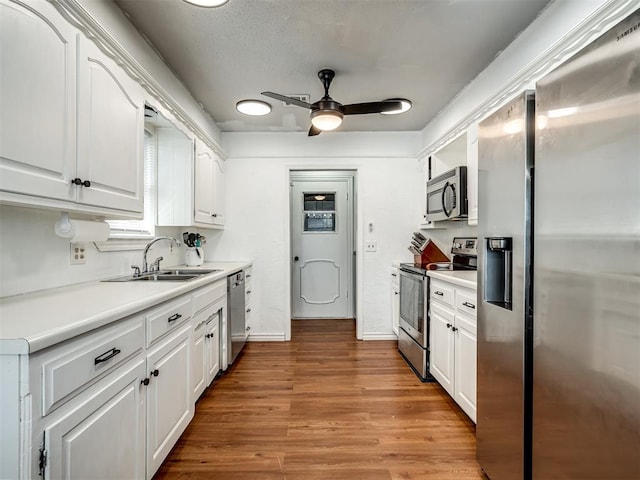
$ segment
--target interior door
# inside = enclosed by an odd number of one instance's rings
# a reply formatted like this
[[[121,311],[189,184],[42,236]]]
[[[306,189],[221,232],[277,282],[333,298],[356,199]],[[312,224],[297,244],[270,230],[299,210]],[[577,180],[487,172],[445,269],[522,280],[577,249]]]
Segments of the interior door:
[[[352,224],[351,205],[352,199],[349,194],[352,178],[330,179],[320,178],[316,180],[293,180],[291,198],[292,310],[292,318],[349,318],[353,317],[352,271]]]

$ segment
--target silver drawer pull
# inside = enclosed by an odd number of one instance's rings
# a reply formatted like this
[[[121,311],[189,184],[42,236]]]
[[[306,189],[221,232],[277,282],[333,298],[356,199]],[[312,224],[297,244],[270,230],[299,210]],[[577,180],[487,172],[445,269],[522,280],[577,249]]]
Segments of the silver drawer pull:
[[[168,318],[167,319],[168,322],[172,322],[177,320],[182,317],[182,315],[177,313]]]
[[[434,291],[434,294],[439,296],[443,296],[444,295],[443,292],[439,291]]]
[[[103,362],[105,362],[112,358],[121,353],[121,350],[116,348],[112,348],[112,349],[100,355],[94,359],[94,364],[97,365]]]
[[[475,309],[475,305],[471,303],[467,302],[463,302],[463,304],[461,304],[469,308],[474,309]]]

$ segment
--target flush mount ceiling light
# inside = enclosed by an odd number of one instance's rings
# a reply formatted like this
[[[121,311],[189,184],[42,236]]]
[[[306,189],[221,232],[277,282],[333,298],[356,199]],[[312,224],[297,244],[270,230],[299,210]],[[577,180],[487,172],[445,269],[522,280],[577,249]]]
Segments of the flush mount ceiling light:
[[[207,8],[219,7],[227,3],[230,0],[183,0],[187,3],[191,3],[190,4],[202,7],[209,7]]]
[[[407,111],[412,108],[412,103],[410,100],[402,98],[391,98],[384,101],[396,101],[400,102],[402,106],[401,107],[400,109],[380,112],[380,113],[388,115],[392,115],[399,114],[403,113]]]
[[[246,115],[257,116],[261,116],[269,114],[272,110],[271,106],[269,103],[258,100],[247,99],[237,102],[236,107],[237,111]]]
[[[323,131],[333,130],[339,126],[342,122],[343,118],[342,112],[335,110],[316,110],[311,112],[311,122],[313,126]]]

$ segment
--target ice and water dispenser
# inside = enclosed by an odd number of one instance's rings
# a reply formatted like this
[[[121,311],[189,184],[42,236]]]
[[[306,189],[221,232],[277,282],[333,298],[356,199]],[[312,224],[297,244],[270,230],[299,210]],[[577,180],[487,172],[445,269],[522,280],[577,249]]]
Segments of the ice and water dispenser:
[[[490,237],[485,239],[485,256],[484,283],[484,301],[512,311],[512,286],[513,282],[512,259],[512,248],[513,242],[511,237]]]

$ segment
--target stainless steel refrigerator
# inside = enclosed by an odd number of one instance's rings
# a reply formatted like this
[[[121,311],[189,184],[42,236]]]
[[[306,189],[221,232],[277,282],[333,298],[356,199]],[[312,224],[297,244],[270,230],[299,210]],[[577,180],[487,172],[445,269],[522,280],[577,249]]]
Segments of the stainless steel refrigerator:
[[[622,480],[640,478],[640,9],[537,83],[535,92],[524,93],[479,124],[478,319],[478,356],[477,439],[479,462],[491,480],[533,479]]]

